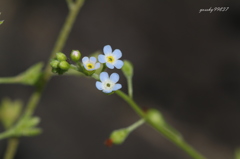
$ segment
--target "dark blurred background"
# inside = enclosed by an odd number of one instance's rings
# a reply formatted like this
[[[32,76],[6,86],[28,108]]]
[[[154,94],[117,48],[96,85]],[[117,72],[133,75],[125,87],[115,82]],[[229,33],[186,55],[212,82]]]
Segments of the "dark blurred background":
[[[87,0],[78,17],[63,52],[67,54],[74,49],[80,50],[84,57],[98,50],[102,50],[104,45],[109,44],[115,49],[120,49],[123,53],[123,59],[128,59],[134,64],[135,72],[133,81],[134,85],[134,99],[143,107],[160,109],[168,122],[181,132],[186,141],[209,159],[232,159],[234,151],[240,144],[240,128],[239,124],[240,116],[240,2],[236,0],[220,0],[216,1],[198,0],[194,1],[188,0],[181,1],[177,0]],[[169,159],[190,159],[186,154],[151,128],[145,125],[133,132],[123,145],[107,148],[103,144],[113,130],[127,126],[138,120],[138,117],[130,107],[116,95],[107,96],[95,88],[95,81],[84,78],[65,76],[55,76],[49,83],[35,114],[42,119],[40,126],[44,131],[42,135],[32,138],[22,138],[15,159],[123,159],[150,159],[154,158]],[[16,75],[39,61],[47,62],[48,58],[61,27],[68,12],[67,6],[64,0],[0,0],[0,20],[6,20],[0,27],[0,77]],[[0,99],[8,95],[12,99],[21,99],[26,103],[33,90],[31,87],[19,85],[0,85]],[[205,12],[199,13],[199,9],[207,9],[211,7],[230,7],[227,12]],[[2,158],[6,145],[6,139],[0,142],[0,158]],[[124,78],[119,70],[124,92],[127,86]]]

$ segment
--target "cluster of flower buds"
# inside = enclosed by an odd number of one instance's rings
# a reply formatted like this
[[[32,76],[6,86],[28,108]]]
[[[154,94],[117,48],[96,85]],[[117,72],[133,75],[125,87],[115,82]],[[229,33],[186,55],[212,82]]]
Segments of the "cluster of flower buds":
[[[52,72],[55,73],[62,74],[67,71],[68,71],[69,67],[70,69],[70,65],[67,61],[67,59],[66,55],[60,52],[58,53],[57,53],[55,58],[50,62],[50,64],[52,67]]]

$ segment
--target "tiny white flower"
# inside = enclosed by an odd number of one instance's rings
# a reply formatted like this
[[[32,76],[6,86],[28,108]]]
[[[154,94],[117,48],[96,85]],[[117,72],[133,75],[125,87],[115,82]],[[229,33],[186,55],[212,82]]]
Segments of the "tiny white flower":
[[[112,53],[112,49],[110,45],[106,45],[105,47],[104,45],[103,51],[104,55],[100,54],[98,57],[98,61],[101,63],[106,63],[106,66],[111,69],[115,68],[114,67],[114,65],[117,69],[121,69],[123,65],[123,61],[118,59],[122,57],[122,53],[119,49],[115,49]]]
[[[115,91],[123,87],[122,86],[122,85],[117,83],[119,79],[119,75],[116,73],[112,73],[110,76],[110,78],[107,72],[102,72],[100,75],[100,81],[97,81],[96,84],[97,89],[101,90],[105,93],[112,93],[110,92]]]
[[[82,62],[84,66],[85,69],[89,71],[95,70],[99,68],[100,67],[100,63],[97,62],[96,64],[96,60],[97,61],[95,57],[91,57],[89,58],[85,56],[84,58],[83,56]]]

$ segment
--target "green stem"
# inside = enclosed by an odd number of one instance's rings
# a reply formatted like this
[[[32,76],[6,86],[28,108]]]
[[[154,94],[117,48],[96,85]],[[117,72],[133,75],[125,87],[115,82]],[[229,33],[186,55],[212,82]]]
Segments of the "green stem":
[[[55,55],[57,52],[61,52],[64,46],[74,23],[78,13],[84,2],[84,0],[77,0],[75,3],[74,7],[72,7],[69,13],[61,30],[57,40],[50,56],[49,59],[52,59]],[[51,67],[49,63],[48,63],[43,73],[43,82],[40,88],[35,91],[31,97],[28,103],[25,114],[28,115],[32,115],[40,99],[43,89],[47,83],[50,79],[52,75],[51,71]]]
[[[7,149],[5,154],[4,159],[13,159],[15,154],[17,150],[17,148],[19,144],[19,139],[17,138],[11,138],[8,140],[8,144]]]
[[[5,84],[18,83],[20,80],[20,78],[14,77],[2,77],[1,79],[0,77],[0,82],[1,84]]]
[[[127,95],[123,92],[119,90],[115,92],[115,93],[125,100],[139,116],[145,118],[145,114],[139,106]]]
[[[144,119],[145,119],[147,120],[145,121],[149,124],[159,132],[162,134],[183,150],[190,156],[195,159],[207,159],[195,150],[189,145],[180,138],[173,133],[168,129],[159,125],[157,125],[146,118],[145,118],[145,114],[139,106],[128,96],[124,93],[121,91],[119,90],[115,92],[118,95],[127,102],[138,115]]]
[[[76,17],[84,3],[84,0],[77,0],[74,4],[70,9],[70,11],[61,30],[54,47],[52,51],[51,55],[49,59],[55,58],[54,57],[57,52],[61,52],[65,44],[71,30],[75,21]],[[47,81],[49,77],[50,79],[51,73],[51,68],[50,64],[48,64],[45,70],[45,78]]]
[[[65,45],[67,39],[80,9],[83,6],[84,0],[76,0],[70,8],[70,11],[67,17],[62,29],[61,30],[57,40],[51,54],[49,59],[52,59],[55,55],[55,53],[60,52],[63,48]],[[43,90],[50,79],[52,75],[51,71],[51,67],[49,63],[48,63],[44,71],[43,72],[43,80],[41,86],[37,89],[35,91],[30,98],[25,110],[25,113],[23,117],[31,116],[33,114],[36,107],[40,100]],[[17,138],[10,138],[8,141],[8,146],[5,155],[6,156],[5,159],[13,159],[15,155],[16,150],[18,146],[19,139]]]
[[[71,9],[74,4],[73,0],[66,0],[67,4],[69,9]]]
[[[133,98],[133,94],[132,81],[132,77],[128,77],[127,79],[128,89],[128,94],[130,98]]]
[[[140,126],[145,123],[145,119],[141,118],[143,119],[141,119],[128,127],[127,126],[127,130],[129,131],[129,134],[131,132]]]

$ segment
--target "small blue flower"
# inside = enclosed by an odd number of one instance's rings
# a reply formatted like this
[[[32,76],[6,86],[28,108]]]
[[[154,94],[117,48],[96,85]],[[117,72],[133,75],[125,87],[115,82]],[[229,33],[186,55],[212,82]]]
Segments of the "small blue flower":
[[[97,81],[96,84],[97,89],[101,90],[105,93],[112,93],[110,92],[115,91],[123,87],[122,86],[122,85],[117,83],[119,79],[119,75],[117,73],[113,73],[110,75],[110,79],[108,73],[106,72],[102,72],[100,75],[100,81],[102,82]]]
[[[84,58],[83,56],[82,62],[84,66],[85,69],[89,71],[95,70],[99,68],[100,67],[100,63],[97,62],[96,64],[96,60],[97,61],[95,57],[91,57],[89,58],[85,56]]]
[[[112,53],[112,49],[110,45],[106,45],[105,47],[104,45],[103,52],[105,55],[100,54],[98,57],[99,62],[102,63],[106,63],[106,66],[111,69],[115,68],[114,67],[114,65],[117,69],[121,69],[123,65],[123,61],[121,60],[117,60],[122,57],[122,53],[119,49],[115,49]]]

